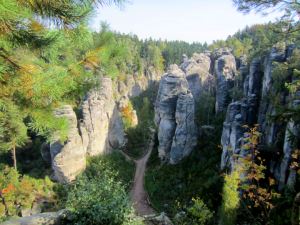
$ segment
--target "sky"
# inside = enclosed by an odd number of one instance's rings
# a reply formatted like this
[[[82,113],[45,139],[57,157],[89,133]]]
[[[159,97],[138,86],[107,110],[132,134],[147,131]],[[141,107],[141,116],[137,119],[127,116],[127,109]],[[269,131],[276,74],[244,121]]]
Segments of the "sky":
[[[275,14],[265,17],[261,15],[253,13],[245,15],[237,11],[231,0],[130,0],[130,2],[125,4],[121,9],[115,6],[106,6],[97,10],[90,22],[90,27],[94,30],[98,31],[100,27],[101,21],[107,22],[112,30],[128,34],[128,33],[135,34],[142,39],[150,38],[168,40],[182,40],[188,42],[205,42],[210,43],[214,40],[225,39],[240,29],[242,29],[247,25],[251,25],[259,23],[265,23],[271,21],[275,21]]]

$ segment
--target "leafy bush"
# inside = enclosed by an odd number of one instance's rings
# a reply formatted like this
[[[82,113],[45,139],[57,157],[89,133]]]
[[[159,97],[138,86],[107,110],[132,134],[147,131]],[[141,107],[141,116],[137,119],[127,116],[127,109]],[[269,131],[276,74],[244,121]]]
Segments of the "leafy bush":
[[[219,174],[220,151],[216,143],[204,141],[209,139],[205,138],[199,147],[191,153],[192,154],[176,165],[161,165],[158,155],[157,149],[154,149],[148,162],[148,168],[146,172],[145,182],[145,186],[148,192],[152,205],[159,211],[164,211],[173,216],[179,211],[178,204],[181,206],[189,205],[192,198],[197,196],[205,201],[209,209],[216,209],[220,203],[220,195],[222,184],[221,176]]]
[[[128,129],[133,127],[134,123],[134,116],[135,116],[134,114],[133,107],[130,101],[129,101],[127,105],[125,107],[121,108],[122,121],[123,121],[125,131],[128,130]]]
[[[15,169],[6,166],[3,168],[1,168],[0,173],[0,221],[5,219],[11,216],[17,216],[21,215],[21,209],[31,209],[33,203],[40,199],[45,199],[48,201],[53,203],[53,207],[55,207],[56,200],[56,196],[54,192],[54,185],[47,176],[45,179],[35,179],[25,175],[21,176]]]
[[[93,157],[88,160],[88,164],[86,169],[84,173],[89,179],[93,179],[102,176],[102,174],[110,174],[110,176],[116,180],[121,182],[123,186],[127,189],[129,189],[132,183],[134,174],[135,172],[135,166],[133,162],[131,161],[127,161],[123,155],[118,152],[112,152],[111,154],[107,155]]]
[[[146,146],[150,137],[151,132],[149,130],[150,127],[153,126],[153,120],[154,114],[153,107],[151,107],[151,103],[149,99],[150,98],[149,93],[145,93],[140,96],[139,96],[132,99],[133,105],[137,112],[138,120],[138,124],[136,127],[132,127],[126,130],[126,133],[128,141],[126,148],[126,152],[132,157],[135,158],[139,158],[146,152],[144,151],[148,148]]]
[[[134,216],[133,209],[126,192],[126,188],[129,184],[129,180],[128,178],[133,176],[133,167],[128,163],[122,163],[121,159],[123,160],[118,153],[113,153],[112,155],[96,157],[90,160],[88,168],[82,175],[78,177],[74,184],[70,186],[66,203],[67,209],[69,209],[71,213],[71,221],[67,222],[67,224],[72,224],[81,225],[85,224],[94,225],[110,225],[133,224],[137,223],[137,219]]]
[[[111,225],[124,224],[124,221],[128,221],[131,217],[133,212],[127,195],[125,189],[120,182],[116,182],[114,179],[104,172],[101,177],[97,177],[90,179],[86,174],[77,179],[75,183],[72,187],[68,195],[67,203],[67,207],[72,214],[72,224],[81,225],[87,224],[94,225]]]
[[[193,203],[192,206],[186,208],[185,211],[186,212],[180,213],[183,215],[178,215],[175,219],[176,224],[181,225],[205,225],[210,221],[213,216],[213,214],[208,208],[202,200],[198,198],[194,198],[192,199]]]
[[[225,176],[225,182],[223,187],[222,198],[222,202],[220,216],[220,224],[223,225],[229,225],[236,224],[237,213],[239,208],[240,201],[239,192],[238,187],[239,189],[240,178],[237,169],[230,174]]]

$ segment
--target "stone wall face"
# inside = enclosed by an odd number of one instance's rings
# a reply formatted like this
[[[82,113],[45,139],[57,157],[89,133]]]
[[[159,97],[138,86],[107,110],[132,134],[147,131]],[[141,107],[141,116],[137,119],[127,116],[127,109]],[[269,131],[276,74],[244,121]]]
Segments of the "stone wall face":
[[[196,130],[194,118],[194,98],[190,91],[188,82],[184,73],[177,65],[171,65],[169,71],[162,78],[160,82],[157,98],[155,105],[155,120],[158,130],[158,135],[159,147],[158,145],[159,156],[163,162],[174,164],[178,163],[183,158],[188,155],[196,144]]]
[[[246,133],[245,125],[250,127],[255,124],[259,124],[259,130],[261,134],[260,141],[260,149],[268,147],[272,149],[269,154],[276,155],[282,155],[282,157],[272,157],[267,163],[267,167],[279,184],[279,190],[286,185],[293,186],[296,180],[296,172],[291,166],[293,150],[295,150],[290,137],[295,136],[299,137],[300,128],[292,119],[288,122],[276,122],[269,117],[276,115],[276,106],[271,96],[279,96],[280,104],[285,105],[289,104],[295,107],[300,104],[300,96],[299,91],[293,96],[289,95],[286,91],[280,91],[274,88],[275,83],[274,79],[274,71],[276,63],[281,62],[285,62],[291,54],[293,47],[288,45],[285,50],[273,48],[264,60],[255,57],[251,63],[249,69],[249,74],[245,76],[243,88],[244,98],[240,101],[231,103],[228,107],[225,121],[224,122],[221,143],[223,148],[221,165],[221,169],[229,169],[230,171],[234,168],[235,164],[239,162],[238,158],[242,158],[246,153],[243,149],[243,144]],[[280,135],[284,133],[283,141],[281,142]],[[289,102],[289,98],[294,100]],[[283,152],[278,152],[281,148]]]
[[[68,119],[69,125],[69,130],[67,140],[62,144],[57,136],[50,144],[50,150],[45,146],[43,146],[42,152],[46,161],[50,159],[55,179],[61,183],[68,183],[75,179],[76,176],[86,168],[86,159],[87,155],[92,156],[110,153],[114,149],[121,149],[126,143],[126,139],[119,106],[122,104],[122,99],[127,99],[141,94],[149,85],[159,80],[159,76],[154,69],[149,68],[144,75],[128,75],[125,81],[112,81],[112,78],[104,77],[100,78],[100,86],[89,91],[86,96],[81,106],[82,118],[77,118],[75,113],[72,107],[68,105],[63,106],[55,111],[56,117],[64,117]],[[51,157],[47,157],[49,150]],[[138,122],[136,117],[136,123]]]
[[[79,134],[76,115],[71,106],[66,105],[54,112],[57,117],[64,117],[68,119],[69,125],[69,130],[67,140],[62,144],[58,137],[53,139],[55,140],[50,144],[50,151],[52,168],[54,172],[55,179],[61,183],[67,183],[75,179],[75,178],[86,166],[86,162],[85,158],[86,154],[86,147],[83,142],[82,138]]]

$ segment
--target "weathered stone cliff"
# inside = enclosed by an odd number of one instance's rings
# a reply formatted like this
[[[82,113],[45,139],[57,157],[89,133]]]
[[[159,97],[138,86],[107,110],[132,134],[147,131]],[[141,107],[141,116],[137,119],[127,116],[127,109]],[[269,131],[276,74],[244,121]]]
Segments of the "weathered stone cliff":
[[[171,65],[168,72],[161,79],[155,105],[155,122],[158,128],[158,136],[159,144],[158,149],[161,160],[165,162],[174,164],[180,161],[184,157],[188,155],[196,144],[196,129],[194,119],[194,99],[189,89],[188,82],[184,73],[177,65]]]
[[[82,126],[86,131],[88,138],[87,154],[92,156],[102,154],[110,150],[109,141],[109,128],[111,123],[113,123],[112,118],[113,113],[116,106],[115,102],[113,98],[112,80],[109,78],[102,78],[100,82],[101,84],[100,88],[92,90],[88,93],[86,99],[82,105],[83,121]]]
[[[214,77],[210,74],[211,60],[209,56],[209,54],[202,53],[198,54],[199,53],[194,53],[192,57],[189,60],[185,55],[183,58],[183,62],[180,67],[186,74],[186,78],[188,82],[189,86],[189,88],[191,91],[195,100],[198,101],[203,93],[204,92],[211,92],[214,88],[214,81],[215,81]]]
[[[100,78],[100,86],[93,89],[88,92],[81,106],[80,110],[81,118],[77,118],[75,113],[71,106],[66,105],[61,108],[56,110],[55,114],[59,117],[67,117],[69,124],[69,130],[67,140],[62,144],[57,136],[50,145],[50,155],[45,144],[41,150],[41,153],[46,161],[51,160],[51,164],[53,169],[55,179],[63,184],[72,181],[79,173],[85,169],[86,163],[86,155],[92,156],[109,153],[114,149],[120,149],[125,145],[126,140],[123,123],[120,111],[125,104],[128,104],[129,98],[139,95],[150,85],[161,78],[153,68],[148,68],[143,75],[127,75],[124,81],[120,80],[112,81],[112,79],[107,77]],[[134,124],[138,123],[137,118],[135,113]]]
[[[82,138],[79,134],[79,129],[77,125],[77,120],[76,115],[71,106],[67,105],[55,111],[55,115],[58,117],[63,117],[67,118],[69,125],[69,129],[67,137],[67,140],[62,144],[58,137],[56,137],[53,142],[50,143],[50,149],[52,169],[53,169],[55,178],[58,182],[65,183],[72,181],[81,171],[85,169],[86,163],[85,157],[86,155],[86,147],[83,142]]]
[[[249,69],[249,74],[245,76],[243,88],[244,98],[237,102],[231,103],[228,107],[225,121],[224,122],[221,142],[223,149],[222,156],[221,169],[227,169],[231,170],[238,161],[244,154],[243,145],[246,129],[244,125],[251,126],[258,123],[261,134],[259,146],[259,151],[264,151],[264,149],[270,149],[263,154],[270,154],[270,158],[267,162],[267,168],[273,175],[278,182],[280,190],[285,185],[293,186],[295,182],[296,172],[291,166],[293,152],[295,149],[290,135],[299,137],[300,128],[292,119],[287,123],[283,121],[275,121],[270,118],[277,114],[276,109],[279,103],[282,106],[289,104],[295,107],[300,103],[300,96],[297,91],[294,97],[284,90],[275,88],[276,83],[275,70],[278,62],[284,63],[291,55],[293,47],[289,46],[284,49],[272,48],[271,52],[264,59],[256,58],[251,62]],[[283,82],[289,82],[288,77]],[[292,102],[289,103],[289,99],[293,99]]]
[[[233,88],[236,75],[236,62],[235,58],[228,49],[221,49],[215,53],[214,60],[214,70],[216,82],[216,105],[215,107],[216,113],[226,111],[226,109],[231,100],[230,95],[230,90]]]

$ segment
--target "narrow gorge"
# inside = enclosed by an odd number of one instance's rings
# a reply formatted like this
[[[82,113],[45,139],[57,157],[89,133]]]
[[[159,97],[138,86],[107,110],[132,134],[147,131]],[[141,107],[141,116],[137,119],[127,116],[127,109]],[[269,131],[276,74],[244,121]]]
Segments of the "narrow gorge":
[[[114,10],[99,15],[112,15],[118,23],[134,18],[128,26],[134,29],[143,27],[147,32],[147,38],[129,32],[115,31],[105,22],[94,23],[100,11],[110,6],[123,7],[127,1],[83,0],[54,1],[34,0],[30,1],[13,0],[0,2],[0,224],[7,225],[252,225],[300,225],[300,42],[299,1],[279,1],[233,0],[216,3],[188,2],[184,3],[132,3],[132,7],[142,7],[144,14],[124,10],[125,17],[116,17]],[[218,33],[229,32],[228,24],[238,31],[233,34],[219,38]],[[156,23],[163,27],[157,37],[151,26]],[[240,15],[256,12],[264,14],[264,19],[251,15]],[[221,19],[216,21],[211,18],[212,12],[217,12]],[[242,18],[253,18],[252,22],[248,24]],[[184,40],[176,40],[174,31]],[[245,28],[234,28],[241,22]],[[282,14],[279,18],[275,12]]]

